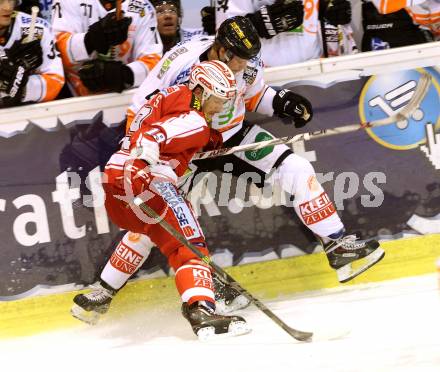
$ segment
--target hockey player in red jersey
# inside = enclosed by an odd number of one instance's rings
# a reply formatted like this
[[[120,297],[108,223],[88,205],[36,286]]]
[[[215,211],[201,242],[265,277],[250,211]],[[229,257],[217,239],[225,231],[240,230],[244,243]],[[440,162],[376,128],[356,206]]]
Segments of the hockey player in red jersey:
[[[38,17],[33,20],[30,15],[13,10],[18,2],[14,0],[1,0],[0,5],[0,108],[15,106],[23,103],[44,102],[54,100],[64,84],[64,73],[61,59],[55,47],[54,37],[47,22]],[[28,36],[31,31],[32,35]]]
[[[287,89],[276,91],[264,82],[262,63],[259,57],[260,44],[257,32],[248,19],[238,16],[230,18],[223,23],[216,37],[204,36],[176,46],[167,52],[135,94],[128,115],[129,128],[135,122],[134,115],[142,106],[142,100],[157,89],[162,89],[187,80],[192,66],[206,60],[223,59],[235,74],[238,94],[234,103],[226,106],[221,113],[214,115],[211,126],[221,132],[225,147],[229,147],[258,141],[260,133],[271,138],[272,134],[256,124],[243,123],[245,111],[253,111],[270,116],[274,115],[283,118],[290,118],[296,127],[302,127],[309,122],[313,114],[311,104],[303,97]],[[295,154],[285,144],[274,147],[267,155],[250,158],[241,153],[193,162],[198,168],[194,174],[186,179],[190,189],[197,180],[197,173],[219,170],[223,170],[226,163],[233,164],[233,174],[237,176],[247,172],[255,172],[261,176],[261,180],[277,184],[295,200],[294,210],[303,223],[314,233],[321,242],[331,267],[335,270],[340,282],[345,282],[354,278],[381,260],[385,253],[377,240],[360,240],[354,235],[347,235],[344,226],[327,194],[317,179],[313,167],[308,160]],[[117,247],[101,274],[102,285],[110,285],[114,289],[120,289],[134,272],[140,267],[154,244],[149,239],[141,239],[133,241],[128,233],[123,238],[124,244],[142,251],[142,261],[131,271],[122,272],[115,263],[119,260]],[[214,276],[217,312],[225,314],[244,307],[250,302],[232,287],[224,284]]]
[[[204,255],[209,254],[203,233],[190,206],[176,188],[177,179],[184,174],[193,155],[202,148],[214,148],[222,143],[219,139],[220,135],[207,124],[211,121],[212,116],[222,111],[224,105],[236,96],[236,83],[232,71],[221,61],[209,61],[197,65],[192,69],[188,85],[179,85],[170,87],[155,95],[143,105],[135,117],[120,150],[110,158],[105,168],[105,178],[104,188],[106,195],[105,205],[109,216],[116,225],[135,234],[145,235],[154,242],[167,259],[176,274],[175,281],[183,302],[182,313],[190,323],[195,333],[202,338],[210,337],[216,334],[230,333],[234,335],[245,333],[249,331],[243,318],[236,316],[223,316],[215,314],[215,301],[210,267],[205,265],[194,253],[165,231],[158,222],[150,218],[138,207],[133,204],[134,198],[140,198],[176,230],[199,248]],[[86,311],[98,311],[100,306],[104,306],[92,292],[91,296],[79,295],[74,298],[75,306],[72,314],[84,320],[81,315]],[[141,260],[142,256],[121,242],[120,253],[127,252]],[[102,295],[109,294],[109,289],[102,288]]]

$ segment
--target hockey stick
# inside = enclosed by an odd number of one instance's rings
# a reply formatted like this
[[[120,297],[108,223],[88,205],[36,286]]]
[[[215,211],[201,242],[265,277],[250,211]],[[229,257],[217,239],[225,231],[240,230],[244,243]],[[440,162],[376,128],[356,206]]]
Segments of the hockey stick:
[[[117,0],[116,5],[116,20],[120,20],[121,18],[122,10],[121,12],[122,4],[122,0]]]
[[[33,6],[31,9],[31,23],[30,23],[28,36],[23,40],[23,43],[29,43],[34,40],[34,35],[35,29],[36,19],[38,15],[39,9],[37,6]]]
[[[428,92],[432,78],[429,73],[423,73],[418,83],[413,95],[407,105],[391,116],[362,124],[355,124],[338,127],[331,129],[327,129],[311,132],[298,134],[293,136],[287,136],[259,142],[236,146],[229,148],[223,148],[195,154],[192,160],[196,160],[229,155],[238,152],[256,150],[270,146],[282,144],[289,144],[303,140],[309,140],[313,138],[320,138],[340,134],[352,132],[361,129],[378,127],[391,124],[397,121],[410,118],[410,117],[418,107]]]
[[[136,197],[133,202],[133,203],[141,208],[150,218],[154,218],[166,231],[201,259],[205,263],[213,269],[225,283],[228,283],[241,294],[245,296],[251,302],[292,337],[300,341],[310,341],[314,333],[301,331],[290,327],[261,302],[246,290],[225,271],[219,266],[212,261],[210,257],[202,254],[196,246],[191,243],[180,233],[173,228],[169,223],[162,219],[160,217],[155,211],[143,202],[140,198]]]

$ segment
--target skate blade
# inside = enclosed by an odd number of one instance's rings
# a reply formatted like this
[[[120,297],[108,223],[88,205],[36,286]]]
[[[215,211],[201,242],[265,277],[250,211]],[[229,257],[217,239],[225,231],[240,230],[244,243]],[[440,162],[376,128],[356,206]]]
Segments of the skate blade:
[[[201,328],[197,333],[199,341],[206,342],[226,338],[239,336],[250,333],[252,330],[246,322],[240,321],[236,321],[238,322],[233,322],[229,325],[228,332],[224,333],[216,334],[215,332],[215,328],[212,326]]]
[[[79,306],[75,304],[74,304],[71,309],[70,311],[72,316],[81,321],[91,325],[96,325],[98,322],[101,315],[101,314],[98,313],[94,311],[90,311],[88,312]]]
[[[238,295],[230,304],[226,304],[224,300],[216,301],[216,311],[215,309],[216,314],[223,315],[227,315],[238,310],[244,309],[245,308],[249,306],[250,302],[245,296],[241,295]]]
[[[382,248],[378,248],[367,256],[344,266],[335,271],[337,272],[338,279],[340,283],[344,283],[348,281],[353,279],[364,272],[377,263],[385,256],[385,252]]]

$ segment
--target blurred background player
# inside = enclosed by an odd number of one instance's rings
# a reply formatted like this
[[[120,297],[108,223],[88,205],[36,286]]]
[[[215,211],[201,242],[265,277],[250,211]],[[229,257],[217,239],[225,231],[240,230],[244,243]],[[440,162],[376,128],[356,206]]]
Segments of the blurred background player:
[[[432,0],[407,0],[397,1],[374,0],[370,1],[363,1],[362,6],[362,23],[364,31],[362,42],[362,51],[380,50],[429,42],[440,38],[440,1]]]
[[[257,137],[272,138],[270,133],[257,125],[243,124],[245,111],[254,111],[270,116],[275,116],[288,119],[286,123],[301,127],[311,120],[313,114],[311,105],[308,100],[286,89],[278,92],[264,84],[262,62],[257,56],[260,50],[260,44],[257,32],[247,17],[238,16],[227,19],[220,27],[216,37],[208,36],[177,45],[165,55],[136,93],[128,113],[128,131],[136,129],[134,113],[140,110],[146,97],[159,89],[164,89],[175,84],[187,81],[192,67],[202,61],[222,60],[231,68],[237,81],[238,95],[235,101],[227,106],[212,119],[212,127],[222,133],[225,148],[255,142]],[[339,281],[345,282],[355,277],[376,263],[383,257],[384,253],[376,240],[364,241],[359,240],[353,235],[346,235],[344,227],[332,203],[316,178],[315,172],[309,161],[295,154],[285,145],[275,147],[263,156],[250,158],[239,152],[235,154],[194,162],[197,170],[185,183],[186,190],[191,190],[200,179],[199,174],[216,170],[225,171],[225,164],[232,164],[232,174],[238,177],[244,173],[255,174],[260,177],[260,182],[252,176],[252,181],[260,188],[265,182],[276,183],[296,201],[295,211],[302,222],[319,237],[327,256],[330,266],[336,270]],[[215,290],[217,303],[217,312],[225,314],[248,305],[248,301],[230,286],[225,285],[214,277]],[[131,273],[123,272],[114,264],[117,253],[116,249],[101,276],[102,282],[116,289],[121,288],[133,273],[142,265],[141,261]],[[140,241],[144,252],[149,252],[152,242]],[[109,278],[119,277],[117,288],[107,282]],[[129,235],[124,236],[125,245],[130,246]],[[319,213],[313,213],[319,203]],[[357,261],[356,269],[352,267],[353,261]]]
[[[351,18],[351,3],[347,0],[336,0],[328,1],[306,0],[302,1],[290,0],[264,0],[260,1],[246,0],[215,1],[215,15],[212,7],[205,7],[202,11],[202,23],[207,31],[213,32],[213,23],[214,19],[217,29],[225,19],[238,15],[246,16],[252,23],[256,29],[261,39],[262,47],[261,57],[265,65],[269,67],[297,63],[316,58],[356,53],[357,49],[353,37],[353,32],[350,26]]]
[[[107,181],[103,186],[106,193],[105,205],[109,216],[116,225],[131,232],[131,240],[136,241],[135,233],[141,239],[153,241],[167,258],[170,266],[174,269],[176,285],[182,299],[182,313],[190,323],[197,336],[204,338],[218,334],[241,334],[249,331],[243,318],[234,316],[223,316],[215,314],[215,301],[210,267],[206,265],[192,252],[173,237],[158,223],[133,204],[134,197],[140,198],[177,231],[195,245],[205,255],[209,254],[203,234],[189,203],[181,196],[176,186],[177,178],[183,175],[192,157],[197,151],[210,144],[212,135],[216,143],[219,135],[208,126],[213,115],[220,112],[227,101],[233,99],[237,92],[235,79],[231,70],[223,62],[211,61],[199,64],[192,69],[188,85],[172,86],[155,95],[141,107],[134,120],[120,151],[116,152],[107,163],[105,170]],[[98,311],[103,304],[102,298],[112,298],[112,290],[102,287],[98,296],[97,291],[74,297],[75,305],[71,313],[84,321],[81,315]],[[122,259],[126,251],[139,262],[146,252],[138,252],[127,245],[123,238],[117,250]],[[110,276],[107,281],[115,286],[120,278]]]
[[[158,33],[156,15],[153,7],[148,0],[135,2],[126,0],[122,2],[122,11],[119,16],[116,11],[117,0],[58,0],[53,3],[52,25],[57,38],[57,44],[61,53],[69,87],[74,95],[87,95],[91,93],[113,92],[120,92],[128,88],[139,86],[162,56],[162,44]]]
[[[50,101],[56,98],[64,83],[64,73],[61,59],[55,45],[54,38],[47,22],[40,18],[36,17],[31,37],[32,41],[26,39],[30,31],[32,17],[28,14],[15,11],[16,0],[0,0],[0,107],[10,107],[25,103]]]
[[[44,19],[50,23],[51,19],[51,12],[53,0],[20,0],[22,1],[18,1],[18,10],[26,13],[31,14],[31,10],[33,6],[37,6],[39,9],[39,16]]]
[[[163,45],[163,53],[166,52],[179,42],[189,40],[194,37],[204,33],[203,28],[182,28],[181,26],[183,14],[181,6],[180,0],[152,0],[151,2],[155,7],[158,25],[158,29]]]

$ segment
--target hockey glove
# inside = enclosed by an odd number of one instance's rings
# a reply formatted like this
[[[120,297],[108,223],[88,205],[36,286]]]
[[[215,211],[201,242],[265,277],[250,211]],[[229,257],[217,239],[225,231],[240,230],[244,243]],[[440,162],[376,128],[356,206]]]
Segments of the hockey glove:
[[[257,30],[260,37],[269,39],[280,33],[295,29],[303,23],[304,13],[304,7],[302,1],[282,0],[277,0],[274,4],[262,6],[259,11],[252,13],[246,15],[252,22]]]
[[[146,190],[151,182],[151,178],[149,172],[150,170],[148,165],[145,161],[138,159],[129,159],[124,165],[124,173],[123,180],[124,184],[116,185],[121,188],[125,190],[128,186],[132,191],[134,196],[137,196]]]
[[[17,64],[20,64],[28,71],[36,70],[43,62],[43,53],[40,40],[34,40],[27,43],[22,43],[22,41],[15,41],[11,48],[6,51],[9,60]]]
[[[139,138],[136,139],[137,147],[131,150],[131,154],[130,154],[132,158],[140,159],[146,162],[150,165],[154,165],[158,163],[160,154],[159,151],[159,147],[158,143],[147,138],[143,134],[139,134]]]
[[[304,126],[311,120],[313,116],[313,112],[311,104],[307,99],[299,95],[294,93],[287,89],[283,89],[274,96],[273,103],[274,114],[281,118],[293,118],[294,123],[296,128],[300,128]]]
[[[208,143],[204,146],[202,151],[210,151],[218,149],[222,147],[223,145],[223,140],[222,136],[220,132],[212,128],[210,128],[210,137]]]
[[[111,46],[116,46],[127,40],[129,24],[131,24],[132,18],[128,17],[124,17],[117,21],[115,12],[111,12],[101,19],[90,26],[85,36],[84,41],[87,51],[90,55],[94,50],[102,54],[106,54]]]
[[[79,75],[83,83],[90,91],[95,92],[111,91],[118,92],[122,92],[123,90],[132,86],[134,81],[134,76],[132,70],[121,62],[120,61],[116,61],[94,60],[84,65],[79,71]]]
[[[208,34],[209,35],[214,35],[215,33],[215,7],[207,6],[201,9],[202,24],[204,32]]]
[[[19,64],[15,64],[7,59],[0,60],[0,91],[8,96],[2,99],[2,106],[7,107],[14,106],[20,103],[24,95],[24,91],[28,80],[29,75],[24,66]]]
[[[332,0],[328,2],[324,2],[324,18],[331,24],[335,26],[339,25],[343,25],[347,24],[351,22],[351,16],[352,14],[350,1],[346,0]]]

